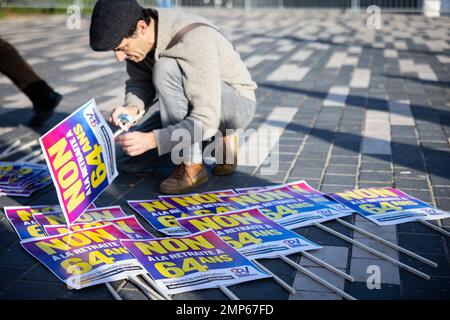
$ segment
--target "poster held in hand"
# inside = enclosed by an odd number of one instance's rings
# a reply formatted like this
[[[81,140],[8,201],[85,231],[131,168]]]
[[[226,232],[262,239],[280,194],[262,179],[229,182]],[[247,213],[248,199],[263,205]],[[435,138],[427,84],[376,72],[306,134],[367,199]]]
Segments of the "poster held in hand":
[[[39,140],[56,189],[61,208],[68,225],[73,224],[99,195],[107,188],[118,175],[116,167],[114,137],[108,125],[96,106],[95,101],[91,100],[78,109],[48,132]]]

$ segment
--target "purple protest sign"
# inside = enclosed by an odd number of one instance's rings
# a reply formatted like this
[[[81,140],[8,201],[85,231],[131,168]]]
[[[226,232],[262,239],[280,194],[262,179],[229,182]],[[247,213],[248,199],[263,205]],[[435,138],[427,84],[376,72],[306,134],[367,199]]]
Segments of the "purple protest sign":
[[[44,231],[34,218],[33,214],[41,212],[51,213],[60,211],[60,206],[49,206],[43,205],[41,206],[24,206],[4,207],[4,211],[6,216],[8,220],[11,224],[21,240],[46,236]]]
[[[91,222],[109,220],[128,216],[123,212],[120,206],[115,206],[94,208],[93,209],[91,204],[90,208],[92,208],[85,211],[79,219],[78,222],[83,223],[87,223]],[[52,213],[39,213],[33,214],[33,217],[38,224],[42,227],[46,225],[58,225],[65,224],[65,218],[62,212],[54,212]]]
[[[127,201],[130,206],[157,230],[169,236],[178,235],[190,234],[176,222],[176,218],[187,216],[189,214],[184,213],[170,204],[164,201],[155,199],[157,200],[133,200]]]
[[[124,279],[145,273],[138,261],[132,256],[119,240],[128,238],[125,234],[112,225],[109,225],[100,227],[72,232],[66,234],[43,238],[26,240],[21,242],[22,247],[42,263],[62,281],[71,287],[78,289],[102,283]]]
[[[188,291],[226,286],[268,277],[268,275],[261,270],[252,262],[226,243],[212,230],[206,231],[182,237],[172,237],[147,240],[121,240],[122,244],[130,251],[147,270],[159,288],[168,294],[174,294]]]
[[[47,235],[50,236],[67,233],[73,231],[77,231],[106,225],[111,224],[115,226],[130,238],[135,240],[142,239],[151,239],[155,237],[143,228],[134,215],[125,217],[109,220],[91,222],[87,223],[75,223],[68,229],[66,225],[47,225],[43,227]]]
[[[328,195],[335,200],[349,207],[362,216],[379,225],[390,225],[419,220],[428,220],[450,218],[450,213],[434,208],[426,203],[407,194],[397,189],[387,187],[385,188],[366,188],[333,193]]]
[[[159,198],[165,202],[170,204],[181,211],[189,215],[197,215],[214,214],[227,212],[239,209],[222,200],[221,201],[220,196],[227,196],[237,194],[232,190],[222,190],[220,191],[214,191],[202,193],[184,195],[174,196],[160,196]]]
[[[232,196],[221,196],[220,198],[241,209],[247,209],[252,207],[256,207],[267,217],[275,221],[282,226],[288,229],[292,229],[317,223],[327,220],[326,215],[331,214],[336,210],[316,202],[301,194],[292,190],[285,185],[280,187],[274,187],[244,194],[240,194]]]
[[[214,230],[222,239],[249,259],[273,258],[283,255],[287,255],[304,251],[318,249],[322,247],[289,230],[281,226],[265,216],[256,207],[251,209],[215,215],[197,216],[177,219],[178,223],[187,230],[194,233],[210,229]]]

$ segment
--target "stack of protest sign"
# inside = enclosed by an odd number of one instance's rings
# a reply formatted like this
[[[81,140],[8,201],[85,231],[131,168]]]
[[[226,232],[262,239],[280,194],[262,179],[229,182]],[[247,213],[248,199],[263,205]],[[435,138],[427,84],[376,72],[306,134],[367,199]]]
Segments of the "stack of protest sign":
[[[310,225],[315,218],[319,221],[330,219],[330,214],[334,217],[351,214],[341,212],[314,202],[295,192],[288,190],[286,186],[282,186],[276,190],[271,192],[279,199],[270,198],[272,202],[266,206],[266,210],[256,202],[245,204],[232,203],[228,199],[240,196],[235,191],[229,190],[218,191],[176,196],[162,196],[157,200],[146,200],[128,201],[129,205],[159,231],[166,234],[186,235],[193,232],[201,232],[209,228],[213,230],[227,243],[240,252],[267,273],[272,276],[275,281],[292,294],[296,292],[293,288],[263,266],[255,259],[280,258],[293,253],[301,253],[306,255],[306,251],[320,248],[321,247],[278,224],[272,212],[267,211],[270,206],[286,219],[282,221],[302,221],[295,226]],[[353,278],[320,260],[315,258],[316,262],[343,277],[352,281]],[[352,298],[328,282],[321,279],[319,281],[330,289],[346,298]],[[197,226],[202,225],[201,229],[188,225],[189,220]],[[277,202],[281,197],[288,199],[284,202]],[[306,214],[298,209],[306,206]],[[217,221],[223,223],[218,225]]]
[[[319,249],[321,247],[295,233],[284,228],[272,220],[263,215],[257,208],[252,208],[247,210],[236,211],[215,215],[196,216],[177,219],[178,223],[191,233],[203,231],[210,229],[214,230],[227,243],[247,257],[253,259],[257,259],[277,257],[280,255],[287,255],[307,250]]]
[[[5,215],[16,231],[21,240],[21,246],[42,263],[62,281],[72,288],[79,289],[101,283],[105,283],[108,289],[115,297],[119,296],[108,282],[122,279],[130,280],[147,290],[146,294],[150,296],[150,288],[138,280],[136,276],[146,274],[145,270],[133,256],[120,244],[119,239],[149,239],[154,237],[142,227],[134,216],[127,216],[119,206],[97,208],[93,204],[78,218],[79,222],[68,227],[64,224],[60,225],[65,219],[60,206],[40,206],[4,207]]]
[[[119,207],[92,208],[93,202],[112,182],[118,174],[116,169],[113,136],[111,131],[92,100],[81,107],[39,139],[58,197],[60,206],[16,207],[5,207],[5,214],[19,236],[23,248],[47,267],[62,281],[73,288],[79,289],[97,284],[123,279],[139,282],[136,276],[141,275],[145,276],[149,268],[150,259],[138,261],[130,252],[141,258],[135,249],[128,250],[121,241],[132,248],[153,248],[157,263],[154,268],[164,277],[172,278],[172,281],[164,281],[158,285],[168,293],[179,292],[201,288],[219,287],[226,291],[226,285],[268,277],[266,273],[216,235],[214,230],[181,238],[156,239],[142,227],[134,216],[126,216]],[[214,206],[201,213],[218,213],[225,209]],[[182,279],[178,276],[180,271],[187,276]],[[155,274],[151,274],[157,282],[161,279]],[[153,285],[151,279],[147,283]],[[145,289],[147,285],[140,285]]]
[[[95,228],[83,229],[59,235],[27,240],[21,242],[22,247],[36,258],[54,273],[59,279],[75,289],[79,289],[101,283],[124,279],[145,273],[142,267],[126,249],[121,244],[119,240],[127,238],[127,235],[111,224]]]
[[[351,214],[355,212],[380,226],[396,224],[413,221],[422,220],[432,220],[450,218],[450,213],[437,209],[422,201],[413,197],[402,191],[391,187],[386,187],[366,188],[333,193],[329,194],[324,194],[308,185],[305,181],[302,180],[275,187],[256,187],[235,189],[239,194],[260,193],[263,191],[269,191],[287,187],[291,190],[302,194],[311,200],[340,212],[336,214],[334,211],[325,211],[324,215],[328,217],[322,221],[333,220]],[[242,199],[219,197],[231,204],[240,206],[239,202],[244,203]],[[248,201],[249,197],[243,197],[243,199]]]
[[[226,242],[246,256],[253,259],[258,258],[281,257],[289,263],[283,255],[287,254],[278,248],[274,243],[270,244],[280,229],[294,229],[300,227],[314,225],[338,236],[342,236],[334,230],[321,225],[325,221],[335,220],[380,241],[385,244],[430,265],[437,267],[435,263],[394,244],[379,238],[340,219],[358,211],[353,204],[343,201],[332,195],[325,195],[311,187],[304,181],[299,181],[277,186],[244,188],[236,189],[237,193],[230,190],[178,196],[161,196],[160,199],[148,200],[128,201],[129,205],[152,225],[157,230],[169,235],[184,235],[194,232],[200,232],[211,228]],[[421,272],[370,248],[362,248],[411,272],[429,280],[429,277]],[[447,214],[415,199],[416,205],[420,205],[428,215],[427,219],[448,218]],[[253,213],[275,224],[277,228],[269,230],[259,230],[260,226],[248,226],[261,220],[255,217],[249,218]],[[394,199],[396,205],[412,205],[412,197],[396,189],[397,196],[401,194],[403,199]],[[316,262],[337,274],[336,270],[331,269],[317,259]],[[304,244],[309,244],[313,248],[315,244],[303,238]],[[247,220],[238,215],[243,212],[247,213]],[[350,240],[352,244],[361,245],[358,241],[351,239],[345,239]],[[351,281],[351,276],[339,274],[345,278]],[[412,208],[403,206],[400,210],[408,210]],[[263,223],[266,228],[271,224]],[[297,238],[294,242],[301,242]],[[314,258],[310,254],[307,258]],[[308,246],[304,245],[305,251]]]
[[[431,219],[441,219],[449,217],[449,214],[432,207],[425,203],[408,195],[402,191],[391,188],[370,188],[347,191],[329,195],[323,194],[310,186],[304,181],[298,181],[287,184],[288,187],[294,191],[299,192],[317,202],[328,206],[344,213],[349,213],[356,212],[373,221],[380,225],[385,225],[413,221],[418,221],[428,226],[445,235],[450,236],[449,232],[425,221]],[[319,223],[314,223],[315,226],[367,251],[404,269],[425,279],[429,280],[430,276],[401,262],[390,257],[379,251],[373,249],[354,239],[347,237],[336,231]],[[375,240],[387,246],[433,267],[438,267],[436,263],[426,258],[397,245],[378,236],[341,219],[338,216],[335,221],[367,237]],[[254,188],[244,189],[236,189],[240,192],[257,192],[265,188],[264,187]]]
[[[319,249],[319,245],[289,230],[299,226],[314,225],[350,214],[348,210],[357,211],[357,206],[376,212],[372,208],[393,209],[402,206],[408,211],[413,203],[428,210],[419,213],[422,219],[425,214],[441,218],[449,216],[397,190],[390,188],[375,188],[356,190],[333,194],[329,198],[301,181],[287,185],[249,190],[236,190],[240,193],[229,190],[177,196],[165,196],[158,200],[129,201],[130,206],[154,226],[156,230],[168,233],[169,237],[155,238],[142,227],[134,216],[127,216],[119,207],[89,208],[69,227],[60,206],[20,207],[5,207],[6,215],[22,240],[21,244],[26,250],[44,264],[60,279],[75,289],[149,273],[162,293],[173,294],[207,288],[221,288],[242,282],[272,277],[286,289],[290,288],[288,284],[277,281],[277,276],[263,267],[256,259],[280,258],[290,264],[295,264],[286,255]],[[291,217],[307,217],[284,227],[276,221],[286,222]],[[366,203],[360,200],[381,197],[385,201],[373,200]],[[167,228],[178,231],[170,234]],[[342,207],[336,206],[337,199]],[[347,298],[353,297],[340,293]],[[345,202],[356,200],[361,202]],[[306,274],[314,278],[314,274]]]
[[[289,229],[293,229],[338,218],[347,215],[351,214],[351,212],[342,212],[319,202],[313,200],[301,193],[295,191],[287,185],[261,189],[253,192],[229,196],[221,196],[220,199],[225,201],[238,208],[244,209],[255,205],[264,215],[277,222],[281,225]]]
[[[0,162],[0,195],[23,197],[29,197],[34,192],[46,187],[52,183],[50,174],[46,165],[35,164],[23,162],[22,163],[6,162]]]
[[[190,233],[180,226],[175,219],[195,215],[216,214],[239,209],[219,199],[220,196],[232,195],[236,193],[232,190],[224,190],[222,191],[216,191],[199,194],[192,194],[180,196],[161,196],[160,199],[150,200],[140,200],[128,201],[128,204],[157,230],[167,235],[185,235]]]
[[[72,288],[79,289],[94,285],[141,275],[149,272],[161,289],[170,294],[192,290],[222,286],[268,277],[266,273],[230,246],[213,232],[190,235],[184,238],[168,238],[156,239],[140,225],[135,216],[128,216],[118,207],[92,208],[83,213],[75,224],[69,227],[60,224],[65,218],[59,206],[47,206],[27,207],[4,207],[5,214],[21,239],[21,245],[60,279]],[[184,276],[181,280],[177,278],[182,272]],[[142,254],[135,253],[142,248]],[[155,266],[151,267],[153,261]]]
[[[263,266],[256,259],[280,259],[347,299],[353,298],[285,256],[297,253],[304,255],[320,265],[350,281],[355,280],[350,276],[305,251],[321,249],[319,245],[295,233],[293,229],[309,226],[316,226],[416,274],[425,278],[429,277],[421,272],[320,224],[331,220],[335,220],[355,230],[355,226],[340,219],[356,212],[380,225],[422,220],[448,218],[448,214],[393,188],[371,188],[340,192],[328,195],[321,193],[302,181],[275,186],[267,186],[172,196],[162,196],[158,199],[128,201],[129,206],[166,237],[156,238],[144,228],[134,216],[127,216],[119,206],[96,208],[92,202],[117,178],[113,135],[92,99],[42,137],[40,141],[48,167],[26,164],[6,164],[0,168],[0,186],[35,187],[46,171],[48,180],[52,179],[58,195],[59,205],[24,207],[4,207],[5,214],[19,236],[23,248],[47,267],[62,281],[76,289],[123,279],[138,281],[136,276],[150,277],[147,283],[156,287],[163,296],[207,288],[218,288],[233,297],[227,286],[270,277],[291,293],[296,290]],[[434,266],[432,262],[385,241],[387,245]]]

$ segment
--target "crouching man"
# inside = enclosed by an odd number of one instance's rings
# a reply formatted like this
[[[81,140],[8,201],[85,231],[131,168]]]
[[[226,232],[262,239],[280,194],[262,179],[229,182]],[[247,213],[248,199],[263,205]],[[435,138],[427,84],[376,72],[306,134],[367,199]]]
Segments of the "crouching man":
[[[233,146],[234,150],[224,147],[221,152],[227,152],[226,161],[218,163],[212,172],[217,175],[231,174],[236,168],[237,143],[229,143],[230,140],[236,141],[236,136],[226,136],[228,129],[245,129],[253,117],[256,106],[255,91],[256,85],[232,44],[220,30],[204,17],[166,10],[144,9],[134,0],[98,0],[94,8],[90,29],[90,45],[94,51],[113,51],[119,62],[125,60],[129,78],[125,86],[126,97],[125,105],[114,108],[109,120],[114,126],[119,126],[119,115],[127,115],[131,117],[142,117],[140,121],[126,133],[117,137],[119,167],[126,171],[144,171],[156,163],[156,159],[175,150],[182,134],[187,132],[189,148],[183,150],[182,161],[168,178],[161,183],[160,192],[166,194],[177,194],[186,193],[208,181],[208,174],[203,165],[201,143],[215,135],[219,130],[223,135],[222,145]],[[146,112],[154,109],[153,104],[160,113]],[[235,154],[230,157],[230,152]]]

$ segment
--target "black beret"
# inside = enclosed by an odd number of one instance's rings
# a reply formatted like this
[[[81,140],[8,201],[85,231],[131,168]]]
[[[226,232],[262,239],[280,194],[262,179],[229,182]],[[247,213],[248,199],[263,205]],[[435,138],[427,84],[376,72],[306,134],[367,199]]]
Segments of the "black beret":
[[[92,16],[90,28],[90,46],[95,51],[109,51],[116,48],[128,34],[134,25],[138,21],[142,14],[143,9],[136,0],[98,0],[95,5]]]

